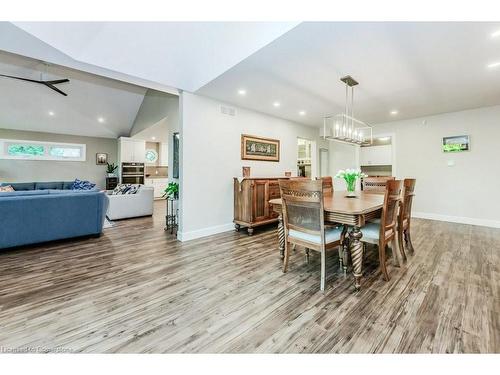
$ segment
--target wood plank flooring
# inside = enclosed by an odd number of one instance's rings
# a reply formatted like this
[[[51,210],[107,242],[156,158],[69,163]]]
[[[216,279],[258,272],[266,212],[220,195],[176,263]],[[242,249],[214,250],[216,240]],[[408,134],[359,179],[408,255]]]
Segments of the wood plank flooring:
[[[414,219],[412,235],[416,252],[402,268],[389,267],[391,281],[384,282],[378,270],[376,249],[369,247],[366,253],[362,291],[355,292],[351,273],[345,278],[338,268],[338,255],[333,251],[328,258],[328,282],[325,294],[319,292],[319,256],[313,253],[309,264],[305,264],[303,250],[292,253],[288,274],[282,274],[277,246],[277,236],[274,227],[258,229],[252,238],[243,233],[230,232],[182,244],[163,231],[164,215],[163,202],[155,202],[155,217],[119,221],[100,238],[67,241],[0,252],[0,349],[5,352],[14,348],[36,348],[40,351],[102,352],[267,353],[500,353],[500,229]]]

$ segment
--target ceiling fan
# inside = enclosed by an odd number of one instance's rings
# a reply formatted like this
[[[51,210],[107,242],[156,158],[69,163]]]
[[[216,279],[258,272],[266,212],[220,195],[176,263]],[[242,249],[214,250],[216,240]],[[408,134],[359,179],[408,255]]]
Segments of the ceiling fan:
[[[68,79],[51,80],[47,81],[41,79],[39,80],[30,79],[26,78],[0,74],[1,77],[3,77],[20,80],[30,82],[41,84],[55,91],[64,96],[67,96],[67,94],[55,86],[56,85],[58,84],[70,82],[70,80]]]

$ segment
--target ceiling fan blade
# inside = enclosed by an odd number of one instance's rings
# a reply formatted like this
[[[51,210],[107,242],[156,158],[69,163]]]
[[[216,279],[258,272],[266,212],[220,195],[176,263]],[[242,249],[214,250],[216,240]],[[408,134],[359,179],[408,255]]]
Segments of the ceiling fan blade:
[[[9,78],[14,79],[25,81],[37,83],[43,83],[42,81],[30,79],[20,77],[12,76],[8,75],[0,74],[0,76]]]
[[[53,85],[57,84],[70,82],[70,80],[68,79],[61,79],[59,80],[44,81],[42,82],[48,83]]]
[[[42,82],[44,85],[61,94],[62,95],[67,96],[67,94],[50,83],[46,82]]]

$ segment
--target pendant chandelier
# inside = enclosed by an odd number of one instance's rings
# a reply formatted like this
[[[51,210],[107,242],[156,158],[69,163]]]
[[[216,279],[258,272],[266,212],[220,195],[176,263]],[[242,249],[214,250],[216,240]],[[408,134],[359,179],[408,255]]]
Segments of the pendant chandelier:
[[[345,109],[344,113],[324,117],[324,123],[321,136],[325,139],[345,143],[356,145],[365,145],[372,144],[373,141],[372,126],[354,117],[353,105],[354,101],[354,86],[358,85],[358,82],[348,75],[340,79],[345,85],[346,92],[345,103]]]

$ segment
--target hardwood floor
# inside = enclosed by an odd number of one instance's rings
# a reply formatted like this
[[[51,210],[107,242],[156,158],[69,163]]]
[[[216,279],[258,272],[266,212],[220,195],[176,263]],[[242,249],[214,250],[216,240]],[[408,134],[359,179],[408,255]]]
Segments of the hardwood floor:
[[[40,351],[105,352],[241,352],[272,353],[293,352],[348,353],[483,353],[500,352],[500,229],[414,219],[412,233],[416,253],[402,269],[389,266],[390,282],[384,282],[377,267],[377,254],[373,248],[367,248],[362,291],[354,292],[352,273],[345,278],[338,268],[338,255],[333,251],[328,258],[328,280],[325,294],[319,291],[319,255],[312,252],[310,264],[305,264],[303,251],[292,252],[288,274],[281,273],[276,232],[273,227],[256,230],[254,236],[231,232],[181,244],[163,231],[164,213],[160,202],[156,202],[155,217],[120,221],[100,238],[61,242],[0,252],[0,350],[40,347]]]

